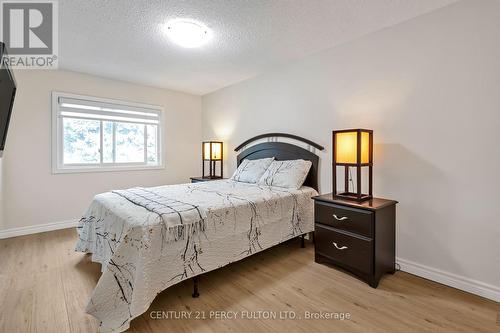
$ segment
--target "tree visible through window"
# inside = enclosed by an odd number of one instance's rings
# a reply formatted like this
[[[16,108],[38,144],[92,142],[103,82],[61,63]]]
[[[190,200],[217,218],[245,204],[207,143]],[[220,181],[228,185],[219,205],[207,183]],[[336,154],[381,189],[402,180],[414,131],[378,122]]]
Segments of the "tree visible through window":
[[[149,167],[156,167],[161,166],[160,136],[161,110],[156,107],[139,105],[135,103],[126,103],[58,93],[53,93],[53,114],[56,133],[54,133],[56,146],[54,150],[58,152],[54,158],[57,165],[55,171],[95,169],[104,168]]]

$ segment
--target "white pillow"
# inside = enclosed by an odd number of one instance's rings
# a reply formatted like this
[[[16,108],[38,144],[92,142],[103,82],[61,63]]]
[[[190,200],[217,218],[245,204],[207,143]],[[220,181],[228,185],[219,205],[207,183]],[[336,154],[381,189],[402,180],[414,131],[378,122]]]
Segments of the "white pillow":
[[[266,171],[273,161],[274,157],[270,158],[266,158],[262,159],[250,160],[246,159],[242,161],[235,172],[231,178],[233,180],[241,182],[253,183],[257,183],[262,176]]]
[[[263,185],[298,189],[301,187],[305,180],[312,164],[311,161],[299,159],[300,160],[273,161],[269,167],[257,183]]]

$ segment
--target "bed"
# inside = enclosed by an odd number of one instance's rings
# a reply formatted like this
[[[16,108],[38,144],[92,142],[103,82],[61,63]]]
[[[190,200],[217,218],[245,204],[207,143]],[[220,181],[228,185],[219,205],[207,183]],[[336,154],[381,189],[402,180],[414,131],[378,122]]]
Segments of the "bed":
[[[204,273],[219,268],[295,237],[300,237],[314,230],[312,196],[317,195],[317,178],[319,157],[311,151],[292,144],[281,142],[263,142],[244,149],[237,157],[238,166],[244,159],[255,160],[270,157],[280,160],[302,159],[311,161],[311,167],[303,186],[298,189],[259,185],[227,180],[112,191],[97,195],[79,223],[76,250],[92,254],[92,261],[100,263],[102,273],[85,310],[100,321],[100,330],[104,332],[120,332],[129,328],[130,321],[146,311],[157,294],[169,287],[189,278],[195,278]],[[323,147],[304,139],[287,134],[272,133],[254,138],[237,147],[238,152],[250,143],[265,136],[272,137],[284,136],[312,144],[319,149]]]

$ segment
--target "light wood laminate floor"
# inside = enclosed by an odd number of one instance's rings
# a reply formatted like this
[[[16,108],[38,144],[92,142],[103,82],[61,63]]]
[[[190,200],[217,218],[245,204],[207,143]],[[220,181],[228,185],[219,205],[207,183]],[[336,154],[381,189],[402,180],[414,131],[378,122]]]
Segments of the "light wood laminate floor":
[[[144,315],[132,321],[130,332],[365,332],[500,332],[500,304],[402,272],[384,277],[376,290],[357,279],[334,268],[314,263],[313,245],[308,244],[306,249],[299,248],[299,240],[293,240],[216,271],[203,275],[200,282],[201,298],[191,299],[192,281],[185,281],[161,293]],[[89,256],[72,251],[77,235],[73,229],[0,240],[0,332],[96,332],[98,324],[96,320],[85,313],[84,308],[100,275],[100,265],[91,262]],[[163,316],[170,310],[192,313],[203,312],[209,317],[210,311],[235,311],[240,316],[246,311],[274,311],[279,315],[280,311],[289,311],[302,319],[289,320],[245,319],[151,319],[151,311],[163,311]],[[303,319],[305,311],[348,312],[351,320]]]

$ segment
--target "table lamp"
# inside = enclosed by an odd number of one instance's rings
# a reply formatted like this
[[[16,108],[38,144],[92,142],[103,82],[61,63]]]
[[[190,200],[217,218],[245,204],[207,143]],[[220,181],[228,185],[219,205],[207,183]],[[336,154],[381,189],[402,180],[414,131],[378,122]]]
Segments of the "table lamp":
[[[216,141],[206,141],[202,143],[202,177],[210,179],[219,179],[223,178],[223,143]],[[207,161],[208,163],[208,175],[205,174]],[[216,172],[218,163],[220,167],[219,173]]]
[[[373,157],[373,131],[364,129],[351,129],[347,130],[337,130],[332,132],[333,162],[333,170],[332,174],[333,182],[333,196],[349,200],[362,201],[367,200],[372,198]],[[344,192],[337,193],[337,166],[344,166]],[[362,181],[361,172],[364,167],[368,167],[368,193],[362,193]],[[353,186],[353,191],[349,191],[350,167],[356,170],[356,186]]]

